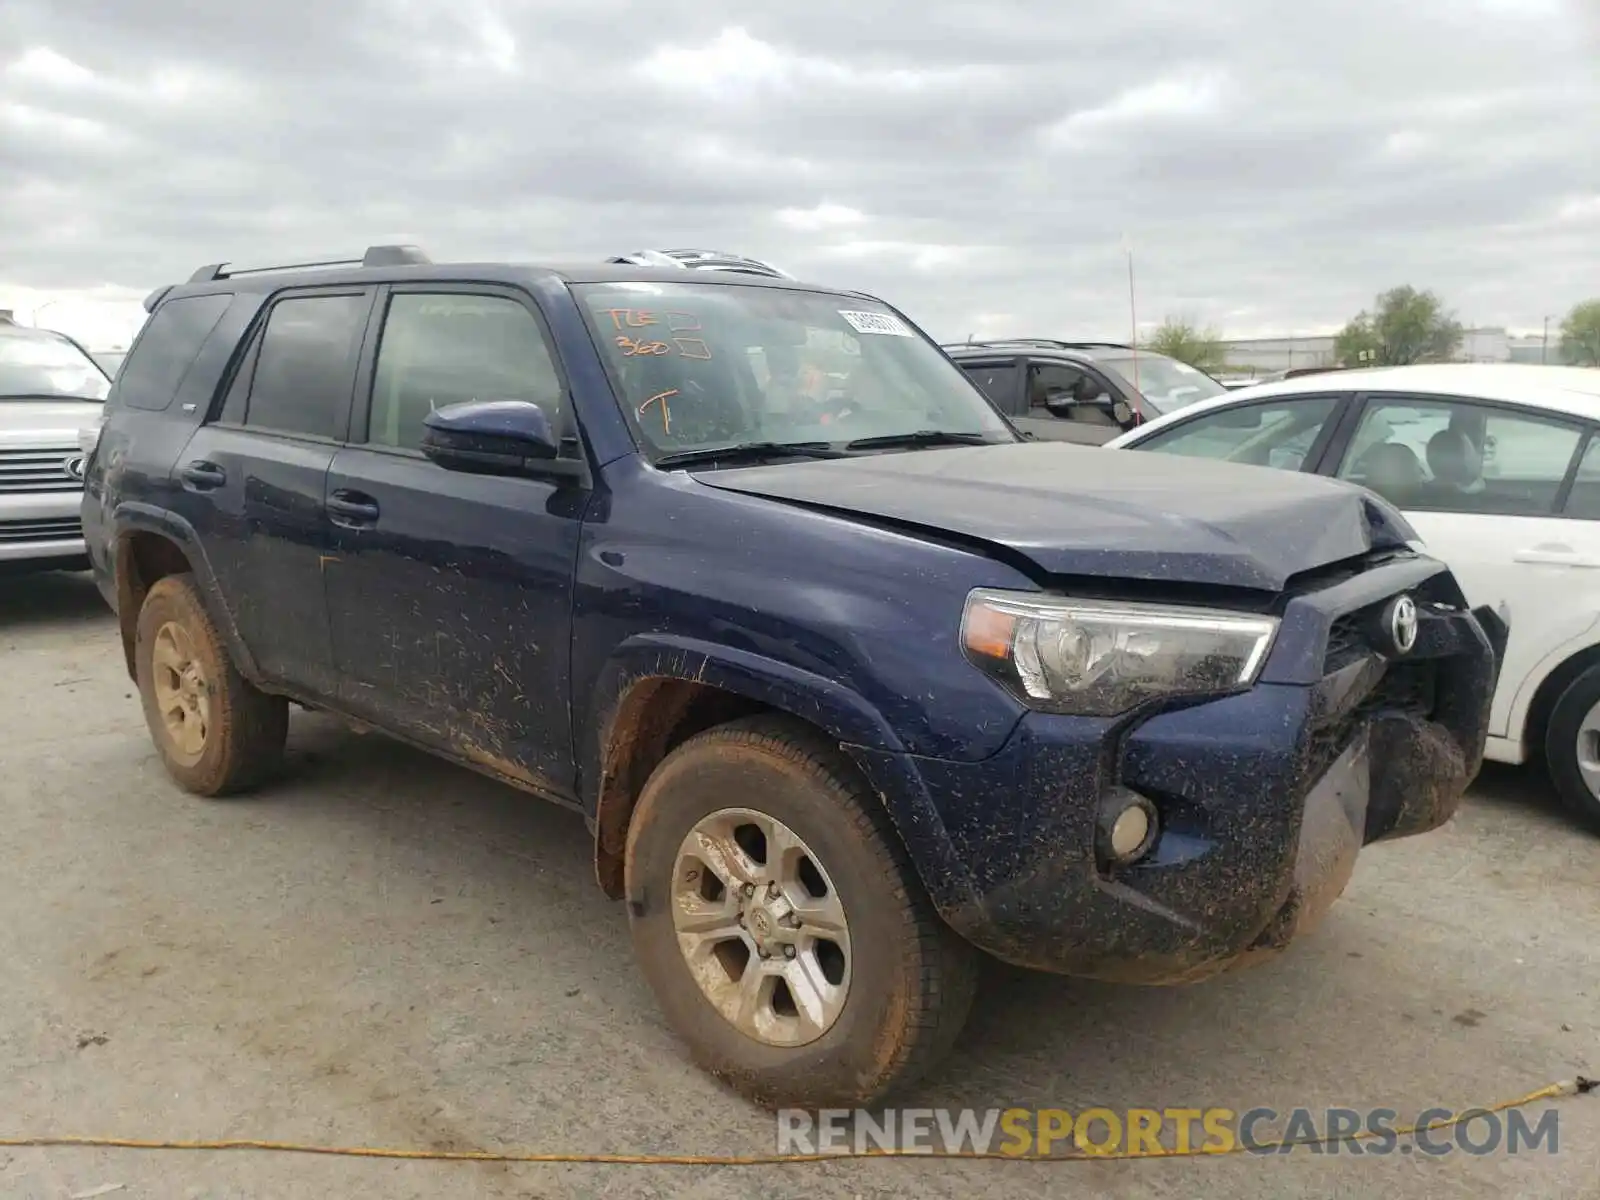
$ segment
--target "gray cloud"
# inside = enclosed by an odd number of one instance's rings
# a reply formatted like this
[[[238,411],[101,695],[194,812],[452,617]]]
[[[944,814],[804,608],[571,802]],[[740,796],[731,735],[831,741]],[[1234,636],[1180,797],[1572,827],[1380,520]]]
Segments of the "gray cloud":
[[[650,245],[703,244],[765,256],[809,277],[882,293],[943,337],[977,331],[1124,336],[1129,322],[1122,238],[1135,245],[1141,318],[1183,312],[1241,334],[1334,326],[1395,282],[1436,288],[1470,321],[1531,327],[1600,286],[1600,166],[1591,131],[1600,111],[1600,29],[1588,0],[1304,0],[1061,6],[1038,0],[905,7],[867,0],[817,0],[806,6],[645,6],[614,0],[365,0],[361,3],[191,4],[174,0],[9,0],[0,23],[0,285],[63,292],[112,284],[142,291],[219,258],[272,261],[403,237],[446,257],[587,258]]]

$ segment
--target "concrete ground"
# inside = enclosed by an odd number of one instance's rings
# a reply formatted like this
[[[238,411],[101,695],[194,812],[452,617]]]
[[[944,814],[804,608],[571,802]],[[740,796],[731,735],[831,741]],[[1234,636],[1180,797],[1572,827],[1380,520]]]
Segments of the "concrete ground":
[[[85,578],[0,582],[0,710],[7,726],[0,795],[0,1077],[7,1081],[0,1136],[46,1133],[564,1151],[757,1153],[773,1149],[772,1123],[689,1066],[632,965],[623,910],[597,894],[584,827],[576,817],[373,736],[304,716],[293,726],[291,778],[253,799],[209,803],[179,793],[152,753],[108,614]],[[994,971],[955,1058],[902,1103],[928,1106],[1389,1107],[1404,1113],[1504,1099],[1579,1073],[1600,1074],[1600,840],[1555,812],[1537,782],[1492,769],[1453,824],[1424,838],[1372,849],[1324,929],[1276,963],[1184,990],[1133,990]],[[0,1196],[59,1198],[124,1184],[111,1197],[505,1197],[520,1196],[1023,1197],[1562,1196],[1600,1196],[1600,1095],[1562,1104],[1559,1153],[1512,1157],[1296,1155],[1114,1163],[854,1162],[754,1168],[453,1165],[240,1153],[0,1148]]]

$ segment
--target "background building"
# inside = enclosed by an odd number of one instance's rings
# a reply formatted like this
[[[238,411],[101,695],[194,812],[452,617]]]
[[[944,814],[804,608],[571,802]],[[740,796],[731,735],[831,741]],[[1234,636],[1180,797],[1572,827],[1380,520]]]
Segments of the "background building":
[[[1224,340],[1225,362],[1230,375],[1261,375],[1295,368],[1336,366],[1334,334],[1271,338]],[[1456,360],[1467,362],[1561,362],[1558,333],[1553,330],[1547,346],[1542,334],[1513,336],[1504,328],[1483,327],[1466,330]]]

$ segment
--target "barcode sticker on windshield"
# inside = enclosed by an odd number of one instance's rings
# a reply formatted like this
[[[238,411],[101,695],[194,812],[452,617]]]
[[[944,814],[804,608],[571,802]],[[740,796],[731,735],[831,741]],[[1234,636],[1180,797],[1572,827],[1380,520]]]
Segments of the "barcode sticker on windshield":
[[[840,315],[846,320],[857,333],[909,337],[914,336],[905,324],[892,315],[881,313],[839,310]]]

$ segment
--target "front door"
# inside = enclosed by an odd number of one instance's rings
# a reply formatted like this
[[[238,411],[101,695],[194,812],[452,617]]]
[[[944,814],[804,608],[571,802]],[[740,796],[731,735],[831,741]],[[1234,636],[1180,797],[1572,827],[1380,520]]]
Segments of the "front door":
[[[569,798],[574,781],[569,692],[570,624],[581,517],[589,494],[570,482],[474,475],[445,470],[421,455],[419,446],[429,410],[468,400],[521,399],[541,404],[557,429],[571,429],[565,388],[541,320],[528,297],[510,291],[454,289],[432,284],[426,289],[396,286],[380,302],[385,314],[374,362],[364,374],[349,443],[335,454],[325,485],[333,541],[325,580],[343,704],[348,710],[559,798]]]
[[[1029,365],[1027,380],[1027,410],[1014,423],[1023,431],[1041,440],[1057,440],[1089,445],[1104,445],[1124,431],[1111,410],[1118,397],[1117,391],[1095,372],[1071,364],[1052,362],[1036,362]]]
[[[1510,618],[1509,637],[1491,717],[1491,735],[1506,737],[1517,685],[1553,651],[1591,636],[1600,614],[1600,523],[1568,513],[1574,499],[1581,504],[1587,494],[1571,480],[1586,443],[1587,430],[1580,422],[1517,408],[1435,396],[1377,395],[1368,398],[1350,445],[1339,464],[1337,475],[1372,488],[1401,507],[1432,554],[1448,562],[1471,606],[1504,607]]]
[[[372,289],[285,292],[273,302],[229,388],[221,412],[196,429],[173,468],[182,496],[177,506],[196,532],[235,624],[263,675],[270,681],[319,697],[334,694],[333,659],[321,577],[329,538],[324,502],[325,477],[348,420],[356,362],[372,301]]]

